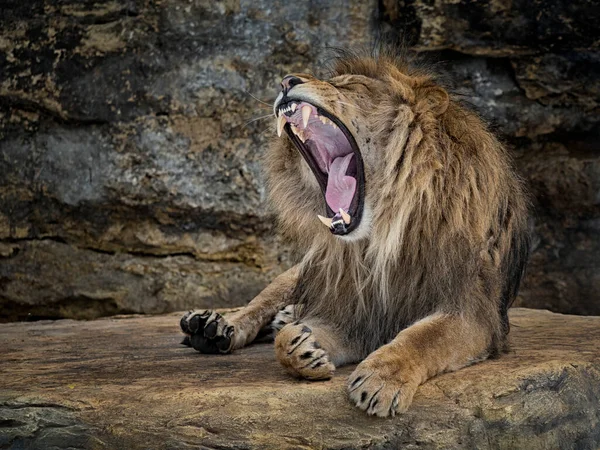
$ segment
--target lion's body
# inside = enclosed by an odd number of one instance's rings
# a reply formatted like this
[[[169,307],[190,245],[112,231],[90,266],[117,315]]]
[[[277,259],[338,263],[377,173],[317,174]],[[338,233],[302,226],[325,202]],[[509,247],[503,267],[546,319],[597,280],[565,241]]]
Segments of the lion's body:
[[[378,415],[393,414],[408,407],[416,386],[435,374],[459,368],[504,350],[508,331],[507,309],[516,295],[529,250],[527,203],[521,183],[511,167],[507,153],[478,117],[453,100],[429,75],[417,72],[389,58],[342,58],[333,77],[326,82],[307,75],[299,75],[292,91],[301,99],[325,108],[348,128],[359,147],[364,164],[364,209],[358,229],[344,237],[335,236],[315,218],[323,212],[323,193],[306,162],[288,138],[278,138],[267,154],[266,166],[270,193],[284,234],[295,243],[302,259],[297,267],[285,274],[231,321],[239,332],[232,347],[245,345],[282,304],[295,303],[296,318],[301,323],[285,325],[276,340],[277,357],[290,372],[310,379],[331,376],[336,365],[363,360],[349,381],[350,396],[361,408]],[[313,359],[311,341],[314,348],[323,348]],[[298,346],[302,351],[300,357],[292,357]]]
[[[355,75],[362,77],[356,90],[354,82],[338,89],[323,89],[319,92],[342,119],[359,121],[356,117],[344,118],[345,104],[352,98],[362,111],[358,133],[364,134],[363,156],[367,161],[367,199],[371,198],[371,227],[368,238],[349,242],[334,238],[314,217],[321,212],[321,193],[303,159],[288,141],[277,140],[268,155],[268,174],[271,195],[285,232],[304,255],[296,295],[304,316],[317,316],[336,326],[360,350],[361,358],[392,339],[405,327],[434,312],[460,313],[479,317],[491,331],[490,353],[502,349],[507,331],[506,308],[515,296],[528,253],[527,204],[521,184],[511,168],[506,152],[477,116],[450,100],[446,109],[439,115],[437,99],[429,100],[433,82],[429,76],[408,76],[390,61],[376,68],[362,60],[345,60],[336,78],[341,86]],[[361,96],[365,89],[372,97],[381,83],[387,86],[397,83],[398,88],[395,96],[386,89],[373,99]]]

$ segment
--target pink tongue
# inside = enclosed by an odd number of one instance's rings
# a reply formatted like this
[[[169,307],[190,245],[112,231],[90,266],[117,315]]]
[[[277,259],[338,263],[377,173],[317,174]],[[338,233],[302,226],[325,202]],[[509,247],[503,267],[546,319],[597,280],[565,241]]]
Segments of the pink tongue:
[[[355,178],[346,175],[347,169],[354,155],[353,152],[343,157],[336,158],[332,161],[329,169],[327,186],[325,195],[327,203],[334,213],[338,213],[339,208],[343,208],[347,213],[356,189],[356,182]]]

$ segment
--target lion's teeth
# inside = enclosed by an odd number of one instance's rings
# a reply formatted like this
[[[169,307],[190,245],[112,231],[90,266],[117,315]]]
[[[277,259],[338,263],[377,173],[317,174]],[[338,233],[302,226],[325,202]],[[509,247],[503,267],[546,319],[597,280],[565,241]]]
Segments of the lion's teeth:
[[[318,116],[319,119],[323,124],[331,126],[336,129],[338,128],[336,124],[330,119],[324,116]]]
[[[290,127],[292,131],[302,142],[303,143],[307,140],[303,131],[297,128],[294,124],[290,123]]]
[[[277,122],[277,133],[279,137],[281,137],[283,129],[285,125],[286,121],[285,115],[283,114],[281,114],[278,119]]]
[[[310,116],[312,112],[312,110],[311,106],[307,105],[304,105],[302,108],[302,116],[304,128],[306,128],[308,124]]]
[[[337,125],[330,119],[327,117],[319,116],[319,120],[320,118],[322,123],[326,125],[332,126],[332,127],[337,129]]]
[[[341,208],[339,210],[340,215],[341,215],[343,220],[346,225],[350,224],[351,220],[351,216],[347,213]]]
[[[320,221],[329,228],[330,228],[332,223],[332,219],[324,217],[320,215],[317,215]]]
[[[293,112],[295,112],[297,108],[298,105],[295,103],[294,102],[291,106],[292,113]]]

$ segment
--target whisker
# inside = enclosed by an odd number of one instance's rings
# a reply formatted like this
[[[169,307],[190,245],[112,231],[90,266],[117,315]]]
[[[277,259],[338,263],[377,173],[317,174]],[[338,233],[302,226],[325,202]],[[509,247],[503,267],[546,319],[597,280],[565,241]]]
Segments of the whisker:
[[[259,137],[260,136],[264,136],[267,132],[273,136],[274,135],[276,135],[276,129],[274,125],[272,124],[270,124],[264,129],[263,130],[256,133],[255,136]]]
[[[246,126],[255,121],[267,118],[272,118],[273,116],[273,114],[270,114],[262,116],[252,119],[244,124],[244,126]]]
[[[253,115],[260,112],[265,112],[265,110],[269,109],[270,111],[270,115],[273,115],[272,109],[270,108],[260,107],[262,108],[256,109],[254,110],[249,112],[250,115]]]
[[[246,94],[250,96],[257,101],[261,103],[270,107],[272,107],[272,104],[270,103],[265,102],[259,99],[250,93],[250,92],[243,90]]]

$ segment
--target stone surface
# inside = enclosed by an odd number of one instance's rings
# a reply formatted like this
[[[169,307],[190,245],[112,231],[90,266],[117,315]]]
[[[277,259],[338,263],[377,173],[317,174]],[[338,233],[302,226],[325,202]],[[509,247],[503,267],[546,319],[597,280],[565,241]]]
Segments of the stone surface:
[[[410,0],[350,1],[339,4],[322,0],[305,2],[175,0],[167,2],[98,0],[53,2],[5,0],[2,5],[0,36],[0,321],[30,318],[90,318],[122,312],[158,313],[196,306],[241,305],[293,261],[286,245],[277,240],[266,201],[259,158],[274,132],[268,113],[282,75],[295,71],[320,71],[330,55],[327,46],[368,46],[381,26],[403,31],[413,48],[439,62],[435,67],[450,74],[452,88],[492,125],[513,150],[517,166],[531,187],[535,209],[536,230],[535,249],[518,304],[580,314],[600,314],[600,56],[599,11],[594,1]]]
[[[120,312],[156,313],[198,306],[242,305],[288,265],[287,249],[274,238],[272,219],[266,206],[260,158],[275,129],[266,120],[282,76],[291,71],[306,71],[327,52],[326,46],[367,43],[376,2],[351,1],[343,10],[325,2],[215,1],[123,2],[106,1],[24,2],[3,2],[0,46],[0,320],[66,317],[94,317]]]
[[[202,355],[179,344],[178,314],[150,317],[122,317],[85,322],[68,320],[5,324],[0,329],[0,424],[0,447],[36,449],[69,448],[113,448],[146,449],[185,448],[328,449],[391,448],[568,449],[596,449],[600,444],[600,317],[567,316],[543,311],[512,309],[512,351],[502,357],[434,378],[419,388],[410,411],[393,419],[370,418],[349,404],[343,386],[353,367],[340,368],[331,381],[310,383],[289,378],[275,360],[272,344],[257,344],[225,356]]]
[[[88,319],[128,312],[162,313],[176,309],[190,308],[193,304],[221,307],[244,303],[259,292],[281,270],[277,264],[270,265],[269,261],[277,261],[278,255],[264,254],[255,241],[240,242],[235,250],[227,249],[198,257],[191,250],[162,257],[155,257],[117,252],[111,253],[75,248],[63,243],[49,240],[24,242],[7,248],[9,262],[0,266],[0,280],[11,280],[4,283],[2,317],[14,320],[23,317],[30,319],[70,317],[78,319]],[[210,241],[211,235],[204,236],[205,250],[219,246],[217,239]]]

